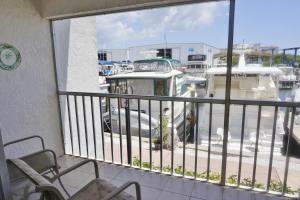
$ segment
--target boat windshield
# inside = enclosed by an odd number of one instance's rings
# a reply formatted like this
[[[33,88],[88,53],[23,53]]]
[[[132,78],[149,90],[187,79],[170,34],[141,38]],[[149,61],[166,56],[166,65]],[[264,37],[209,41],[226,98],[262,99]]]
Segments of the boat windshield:
[[[136,61],[134,64],[134,71],[136,72],[153,71],[157,71],[164,72],[171,71],[172,69],[172,67],[168,61],[164,60],[144,60],[142,61]]]
[[[175,60],[171,60],[172,65],[174,69],[176,69],[180,67],[181,67],[181,63],[179,61]]]

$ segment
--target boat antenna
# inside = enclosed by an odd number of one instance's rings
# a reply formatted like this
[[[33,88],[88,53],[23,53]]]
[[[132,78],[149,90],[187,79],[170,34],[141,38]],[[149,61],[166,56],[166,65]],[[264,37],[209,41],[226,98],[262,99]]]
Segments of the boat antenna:
[[[164,36],[165,46],[164,54],[164,58],[166,58],[167,44],[166,32],[164,32]]]

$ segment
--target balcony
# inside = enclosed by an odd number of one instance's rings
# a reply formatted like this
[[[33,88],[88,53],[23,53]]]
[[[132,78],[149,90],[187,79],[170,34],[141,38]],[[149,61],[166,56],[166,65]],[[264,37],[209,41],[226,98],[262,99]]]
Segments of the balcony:
[[[230,99],[230,71],[223,82],[226,86],[225,99],[127,95],[86,92],[83,87],[73,92],[67,86],[73,85],[60,80],[72,78],[88,88],[80,71],[67,69],[68,58],[64,57],[64,48],[54,48],[55,38],[59,33],[53,29],[55,22],[66,18],[131,10],[198,2],[199,1],[124,1],[109,3],[102,1],[95,1],[76,3],[65,1],[23,1],[15,2],[4,0],[0,7],[0,19],[8,19],[0,22],[1,26],[6,27],[0,32],[1,40],[13,43],[22,53],[22,63],[17,70],[1,74],[0,92],[4,91],[0,99],[1,120],[1,133],[5,142],[36,134],[43,136],[46,141],[46,147],[55,150],[59,156],[58,161],[62,170],[86,159],[98,160],[101,177],[118,186],[127,181],[134,180],[142,184],[142,199],[187,199],[191,200],[208,199],[299,199],[300,160],[294,156],[295,151],[299,151],[299,137],[298,112],[299,102],[286,102]],[[74,193],[92,178],[92,173],[89,165],[63,178],[63,182],[70,193]],[[0,199],[4,196],[2,188],[8,185],[2,184],[2,178],[8,176],[4,165],[4,156],[24,154],[36,147],[37,143],[19,146],[4,154],[0,143]],[[76,64],[85,56],[93,55],[97,51],[95,43],[89,44],[89,48],[77,48],[78,43],[72,43],[72,47],[82,51],[73,53],[71,63]],[[234,0],[230,0],[228,46],[228,55],[231,56],[233,42]],[[25,198],[24,193],[33,189],[31,184],[23,182],[19,184],[12,184],[12,194],[17,199]],[[72,37],[72,41],[67,39],[70,30],[64,31],[62,39],[57,41],[64,47],[65,43],[73,42],[85,34],[85,27]],[[184,108],[180,116],[184,121],[178,130],[175,117],[178,103]],[[89,60],[94,70],[90,70],[88,75],[97,76],[96,70],[97,58]],[[190,125],[192,119],[189,115],[192,109],[195,124],[193,132]],[[232,65],[232,61],[227,61],[228,70]],[[217,0],[204,0],[199,2],[211,2]],[[91,25],[89,20],[81,23]],[[234,111],[237,115],[233,117],[230,111]],[[37,199],[35,194],[28,199]],[[68,5],[71,9],[65,9],[63,5]],[[96,38],[92,38],[88,42],[95,42]],[[128,193],[133,194],[133,190],[129,188]],[[54,55],[63,57],[56,60]],[[168,123],[163,123],[168,115]],[[263,94],[257,93],[259,99]],[[62,61],[61,67],[57,61]]]
[[[62,170],[72,166],[85,159],[97,159],[99,164],[100,177],[119,187],[126,181],[138,181],[142,187],[142,199],[188,199],[192,200],[203,199],[290,199],[297,198],[297,188],[300,164],[299,159],[288,156],[289,152],[282,153],[275,142],[277,117],[273,118],[271,139],[269,143],[258,139],[253,145],[246,137],[241,137],[241,141],[234,141],[234,134],[227,142],[227,155],[223,153],[223,141],[219,140],[217,133],[213,132],[213,116],[214,112],[212,108],[220,104],[224,104],[224,100],[174,97],[162,97],[72,92],[59,92],[60,98],[63,126],[65,155],[59,157],[58,162]],[[173,133],[171,135],[173,143],[168,147],[155,148],[152,134],[147,137],[139,135],[129,135],[129,141],[125,130],[111,128],[107,133],[104,128],[105,124],[103,109],[99,109],[102,105],[105,98],[108,104],[115,99],[135,99],[146,101],[152,105],[154,101],[166,101],[171,102],[171,117],[175,102],[183,102],[183,106],[189,103],[195,104],[197,111],[204,104],[208,105],[210,115],[208,127],[209,137],[200,139],[199,123],[196,123],[195,138],[194,142],[187,142],[187,136],[183,135],[184,140],[175,141]],[[245,135],[245,117],[250,106],[256,106],[258,117],[256,126],[260,129],[262,116],[265,107],[272,107],[276,117],[281,107],[288,111],[285,118],[289,118],[285,123],[288,141],[292,140],[290,131],[298,127],[295,123],[295,103],[289,102],[278,102],[234,100],[231,106],[241,106],[241,132],[240,136]],[[81,168],[62,179],[64,185],[71,194],[76,192],[93,178],[94,174],[92,165]],[[24,193],[20,193],[20,188],[32,187],[32,185],[24,182],[12,186],[14,195],[23,197]],[[223,172],[222,161],[225,157],[227,166]],[[127,192],[134,195],[134,190],[128,188]],[[221,184],[222,176],[225,176],[225,185]],[[199,122],[199,112],[196,112],[196,121]],[[128,111],[139,113],[140,109]],[[140,117],[137,124],[141,124]],[[34,199],[34,194],[29,199]],[[116,110],[122,110],[119,106]]]

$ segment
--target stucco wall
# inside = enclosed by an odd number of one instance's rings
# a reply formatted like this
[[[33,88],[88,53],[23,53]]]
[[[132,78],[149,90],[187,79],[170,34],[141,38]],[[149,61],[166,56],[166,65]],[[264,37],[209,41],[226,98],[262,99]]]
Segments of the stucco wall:
[[[98,80],[98,65],[97,52],[96,29],[96,17],[86,17],[82,18],[68,19],[55,21],[53,25],[54,31],[54,35],[56,63],[59,87],[59,91],[94,92],[100,92]],[[97,151],[97,155],[102,155],[101,125],[99,117],[100,113],[99,103],[97,98],[93,98],[93,105],[95,118],[94,122],[95,128],[95,134],[93,130],[91,107],[91,99],[85,96],[86,125],[84,124],[83,103],[83,99],[80,97],[77,98],[78,108],[78,118],[79,130],[77,130],[74,96],[70,96],[69,102],[70,104],[71,132],[70,129],[68,111],[65,96],[61,96],[60,100],[62,113],[63,125],[65,136],[65,145],[67,154],[72,154],[91,157],[95,157],[95,150]],[[93,146],[96,142],[97,148]],[[94,143],[94,133],[96,141]],[[96,157],[100,159],[102,157]]]
[[[9,141],[36,134],[43,136],[45,139],[47,148],[53,149],[59,154],[63,153],[60,131],[57,96],[56,93],[55,74],[52,55],[50,27],[49,21],[42,19],[32,4],[27,0],[0,0],[0,43],[8,43],[13,45],[20,51],[22,58],[22,63],[16,70],[10,71],[5,71],[0,69],[0,125],[2,132],[4,143]],[[31,151],[37,147],[36,145],[27,143],[7,149],[8,154],[15,154],[19,155]]]
[[[96,17],[85,17],[83,18],[70,19],[55,21],[53,27],[54,31],[54,35],[56,59],[56,63],[60,90],[87,92],[99,92],[98,77],[98,69],[96,32]]]

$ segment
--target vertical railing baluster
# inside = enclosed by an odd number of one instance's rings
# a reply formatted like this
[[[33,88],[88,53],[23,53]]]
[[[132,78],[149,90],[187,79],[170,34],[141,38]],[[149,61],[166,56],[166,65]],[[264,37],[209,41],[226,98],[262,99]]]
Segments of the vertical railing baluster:
[[[163,156],[163,136],[162,121],[162,102],[161,100],[159,101],[160,105],[160,109],[159,107],[160,111],[160,144],[161,142],[160,149],[160,172],[162,172],[162,168]]]
[[[108,98],[108,102],[109,114],[110,130],[110,135],[111,149],[111,153],[112,163],[114,163],[114,156],[113,141],[113,134],[112,130],[113,126],[112,126],[111,111],[111,100],[109,96]]]
[[[105,161],[105,144],[104,129],[104,125],[105,127],[104,123],[102,109],[102,97],[99,97],[100,114],[100,120],[101,128],[102,144],[103,161]]]
[[[74,96],[75,111],[76,123],[77,130],[78,140],[79,153],[80,157],[82,155],[81,152],[81,147],[80,132],[79,120],[78,115],[78,108],[77,97],[75,94]]]
[[[85,134],[86,144],[87,158],[89,158],[89,150],[88,137],[87,126],[86,113],[85,96],[82,96],[83,112],[84,124]]]
[[[255,147],[254,160],[253,171],[252,178],[252,182],[251,187],[254,188],[255,184],[256,180],[255,182],[256,176],[257,160],[258,149],[259,137],[260,128],[261,116],[261,105],[259,105],[258,112],[257,124],[256,137]]]
[[[198,157],[198,133],[199,125],[198,127],[199,121],[199,104],[197,101],[196,106],[196,118],[195,120],[196,124],[196,128],[195,143],[195,164],[194,175],[194,179],[198,178],[197,177]]]
[[[183,127],[183,172],[182,176],[185,176],[185,160],[186,154],[185,156],[186,152],[185,150],[186,148],[186,101],[184,101],[184,111],[183,116],[184,116],[183,120],[184,118]]]
[[[241,176],[242,160],[243,156],[243,152],[244,136],[245,122],[246,106],[245,104],[243,105],[242,118],[241,135],[240,151],[239,156],[239,162],[238,173],[238,177],[237,186],[241,185],[240,184]]]
[[[150,98],[148,103],[149,109],[149,145],[150,149],[149,147],[150,151],[149,149],[150,157],[150,170],[152,170],[152,138],[151,123],[151,102]]]
[[[126,128],[127,144],[127,153],[128,165],[129,163],[131,167],[132,165],[132,148],[131,133],[130,112],[130,99],[127,99],[126,117]]]
[[[91,106],[92,123],[93,138],[94,142],[94,151],[95,159],[97,159],[96,142],[95,128],[94,117],[95,116],[94,111],[94,105],[93,96],[90,96]]]
[[[138,100],[138,126],[139,142],[139,151],[140,165],[140,169],[142,165],[142,146],[141,131],[141,120],[140,111],[141,113],[140,106],[140,99],[136,99]]]
[[[171,105],[171,122],[172,122],[171,127],[172,131],[171,129],[171,173],[173,176],[174,166],[174,100],[172,100]]]
[[[118,99],[118,113],[119,129],[120,145],[120,154],[121,164],[123,164],[123,153],[122,138],[122,133],[121,118],[121,104],[119,96]]]
[[[211,145],[212,129],[212,113],[213,107],[212,103],[208,104],[210,105],[209,110],[209,131],[208,146],[208,152],[207,167],[207,175],[206,179],[209,180],[210,171],[210,167],[211,153]]]
[[[69,100],[69,95],[66,95],[67,103],[67,109],[68,117],[69,125],[70,133],[71,147],[72,156],[74,151],[73,150],[74,147],[73,146],[73,136],[72,125],[71,114]]]
[[[220,184],[224,186],[226,183],[226,177],[227,161],[228,143],[229,127],[230,109],[230,105],[231,97],[230,99],[231,85],[232,63],[233,48],[234,38],[234,27],[235,5],[235,0],[230,0],[229,9],[229,15],[228,32],[228,36],[227,57],[227,66],[225,90],[225,101],[224,118],[223,143],[222,150],[222,154],[221,175],[221,179]]]
[[[294,125],[295,113],[296,109],[294,106],[292,109],[292,114],[290,123],[290,127],[288,137],[287,144],[286,155],[285,168],[284,175],[283,186],[282,195],[284,195],[286,191],[287,187],[288,170],[289,168],[289,161],[290,159],[289,154],[291,139],[293,133]]]
[[[269,166],[268,170],[267,187],[267,191],[269,191],[271,179],[272,172],[273,156],[274,151],[275,137],[277,124],[278,110],[278,106],[275,106],[274,117],[272,133],[271,146],[270,153]]]

